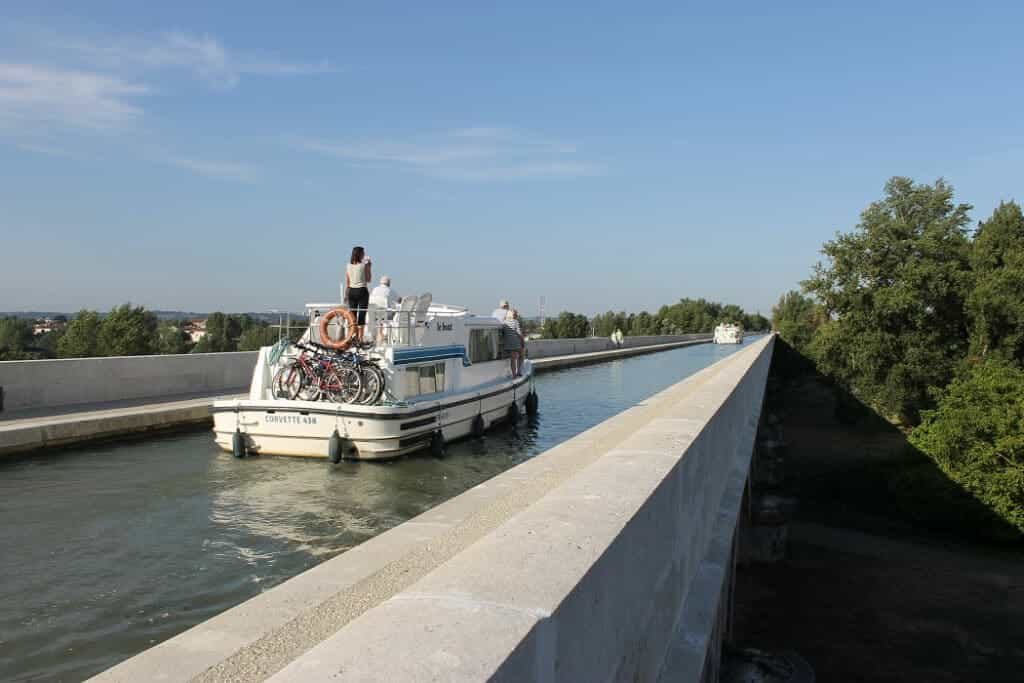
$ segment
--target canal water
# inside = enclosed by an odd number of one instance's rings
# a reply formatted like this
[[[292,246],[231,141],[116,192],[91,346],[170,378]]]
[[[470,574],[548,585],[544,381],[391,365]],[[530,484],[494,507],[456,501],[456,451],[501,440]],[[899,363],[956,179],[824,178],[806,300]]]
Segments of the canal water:
[[[264,456],[237,460],[215,448],[209,430],[10,459],[0,464],[0,681],[78,681],[109,667],[370,538],[575,435],[738,349],[707,344],[539,375],[536,382],[542,409],[534,423],[490,431],[483,439],[450,444],[443,460],[421,455],[387,463],[343,463]]]

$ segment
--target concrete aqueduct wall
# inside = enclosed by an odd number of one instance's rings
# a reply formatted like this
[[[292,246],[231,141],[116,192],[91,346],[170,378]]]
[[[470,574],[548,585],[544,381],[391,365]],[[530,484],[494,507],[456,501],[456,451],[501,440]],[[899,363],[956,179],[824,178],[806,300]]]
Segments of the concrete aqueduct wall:
[[[27,409],[58,408],[72,405],[191,395],[238,392],[248,389],[258,352],[220,353],[137,356],[0,362],[0,385],[4,393],[3,411]]]
[[[530,340],[527,344],[529,358],[539,359],[548,357],[614,350],[618,347],[607,338],[602,337],[575,339],[544,339]],[[710,338],[709,334],[687,334],[685,335],[649,335],[624,338],[622,348],[628,348],[666,344],[676,342]]]
[[[221,353],[140,356],[0,362],[0,387],[3,391],[3,411],[50,408],[138,399],[162,399],[187,396],[238,393],[248,389],[258,352]],[[611,350],[617,348],[607,338],[536,340],[528,342],[528,353],[532,359]],[[671,336],[626,337],[623,346],[629,348],[697,339],[708,335],[679,335]]]
[[[727,626],[738,521],[775,337],[769,336],[554,448],[302,574],[99,675],[97,681],[267,680],[276,682],[361,681],[523,681],[716,681],[719,644]]]

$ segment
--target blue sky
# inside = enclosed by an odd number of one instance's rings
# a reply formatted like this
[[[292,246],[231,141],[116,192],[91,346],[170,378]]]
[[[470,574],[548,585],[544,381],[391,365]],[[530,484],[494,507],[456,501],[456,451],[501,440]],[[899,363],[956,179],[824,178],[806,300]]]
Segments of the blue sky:
[[[107,308],[127,300],[161,309],[236,310],[298,309],[304,301],[332,299],[352,244],[365,244],[378,274],[389,273],[401,293],[433,292],[435,299],[488,310],[503,296],[532,316],[542,294],[549,310],[655,309],[686,295],[727,301],[767,313],[780,294],[808,275],[823,241],[850,227],[892,174],[928,181],[942,176],[982,219],[1003,199],[1024,200],[1023,4],[1017,3],[507,3],[237,3],[5,3],[0,23],[0,310]]]

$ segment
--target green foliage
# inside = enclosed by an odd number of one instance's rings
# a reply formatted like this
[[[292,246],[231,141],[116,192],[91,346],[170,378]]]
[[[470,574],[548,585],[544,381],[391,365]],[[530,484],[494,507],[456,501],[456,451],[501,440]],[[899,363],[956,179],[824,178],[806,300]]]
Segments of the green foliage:
[[[631,327],[629,317],[625,312],[618,312],[608,311],[594,317],[592,321],[594,336],[601,337],[609,337],[617,330],[621,330],[625,335]]]
[[[747,314],[738,306],[731,304],[727,305],[703,300],[682,299],[674,305],[661,307],[656,315],[643,310],[637,314],[610,311],[596,316],[590,321],[594,337],[609,337],[617,330],[628,336],[663,335],[711,332],[719,322],[733,322],[741,324],[748,330],[768,330],[768,320],[759,314]],[[560,334],[557,320],[545,326],[544,337]],[[577,330],[581,327],[582,323],[577,323]]]
[[[986,356],[990,353],[1024,363],[1024,215],[1017,203],[1001,203],[987,221],[980,224],[972,245],[971,262],[974,278],[974,287],[968,299],[968,312],[971,322],[971,350],[974,355]]]
[[[255,322],[248,315],[226,315],[221,312],[215,312],[210,314],[206,320],[206,335],[193,347],[193,352],[228,352],[238,350],[238,342],[243,332],[254,326]]]
[[[161,354],[178,354],[188,352],[192,345],[190,337],[184,330],[183,321],[161,321],[158,326],[158,332],[157,351]]]
[[[80,310],[68,325],[57,345],[58,356],[62,358],[87,357],[102,355],[98,352],[101,321],[97,311]]]
[[[61,329],[54,329],[48,332],[43,333],[34,339],[33,343],[38,355],[47,358],[54,358],[58,356],[58,346],[60,341],[63,337],[65,330]]]
[[[27,358],[26,348],[33,344],[33,332],[32,325],[26,320],[13,317],[0,318],[0,360],[19,360]]]
[[[1024,534],[1024,371],[1018,366],[996,358],[990,358],[971,368],[965,377],[956,379],[940,394],[936,408],[922,412],[922,422],[911,434],[910,443],[931,458],[948,477],[972,494],[1003,520]]]
[[[919,410],[930,405],[929,387],[946,385],[967,348],[967,329],[964,304],[970,283],[969,244],[966,235],[969,205],[953,203],[953,190],[940,179],[933,185],[915,185],[910,179],[895,177],[886,184],[884,199],[871,204],[861,215],[861,221],[853,232],[841,234],[823,246],[828,265],[817,264],[813,277],[803,283],[805,289],[823,303],[830,320],[815,336],[811,348],[823,373],[835,379],[858,398],[884,414],[915,422]]]
[[[777,332],[779,336],[799,351],[807,349],[815,332],[824,320],[820,307],[816,305],[812,299],[802,296],[798,291],[789,291],[781,297],[779,301],[772,310],[772,317],[771,326]]]
[[[156,317],[142,306],[134,307],[127,303],[111,310],[109,314],[103,318],[99,332],[99,349],[103,355],[112,356],[147,355],[156,353],[159,340]]]
[[[771,326],[769,320],[764,316],[758,313],[744,315],[743,326],[746,331],[751,332],[757,332],[768,331]]]
[[[590,321],[585,315],[564,311],[555,318],[547,318],[542,329],[543,338],[578,338],[590,336]]]
[[[274,344],[278,341],[278,331],[268,326],[252,326],[243,332],[238,340],[237,349],[240,351],[253,351]]]

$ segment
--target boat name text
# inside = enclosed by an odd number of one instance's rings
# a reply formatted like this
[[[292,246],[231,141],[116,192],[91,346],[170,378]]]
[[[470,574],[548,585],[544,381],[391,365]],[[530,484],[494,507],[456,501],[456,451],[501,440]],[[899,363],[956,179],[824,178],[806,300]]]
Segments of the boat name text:
[[[263,416],[266,423],[275,423],[279,424],[283,423],[292,424],[317,424],[317,419],[315,416],[295,415],[281,415],[272,414]]]

